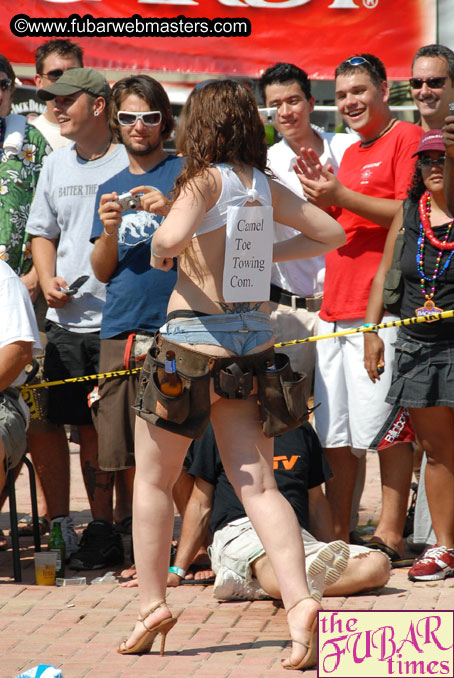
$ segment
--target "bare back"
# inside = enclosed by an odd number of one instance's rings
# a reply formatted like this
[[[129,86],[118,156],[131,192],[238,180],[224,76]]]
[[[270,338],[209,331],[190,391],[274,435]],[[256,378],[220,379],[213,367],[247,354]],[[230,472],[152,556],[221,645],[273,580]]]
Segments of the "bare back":
[[[267,301],[246,302],[242,304],[225,303],[222,290],[225,252],[226,228],[225,224],[219,228],[203,234],[194,236],[190,244],[179,258],[178,280],[169,302],[169,311],[184,309],[190,309],[211,314],[238,312],[240,305],[242,310],[258,310],[264,312],[269,312],[269,305]],[[220,172],[215,168],[210,168],[204,192],[207,211],[219,200],[222,188],[222,180]],[[253,172],[251,167],[244,166],[233,168],[246,189],[252,187],[252,180]],[[246,206],[261,205],[258,201],[248,202]],[[268,289],[264,292],[268,297]]]

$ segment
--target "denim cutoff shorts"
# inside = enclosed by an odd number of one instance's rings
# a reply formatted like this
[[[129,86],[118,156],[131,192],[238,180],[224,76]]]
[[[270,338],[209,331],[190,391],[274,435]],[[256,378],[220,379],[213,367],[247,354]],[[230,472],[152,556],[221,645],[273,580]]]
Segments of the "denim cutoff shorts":
[[[209,315],[191,318],[175,318],[166,323],[161,329],[162,336],[175,343],[186,343],[191,345],[202,344],[220,346],[238,355],[243,355],[255,348],[270,341],[273,336],[273,332],[268,314],[256,311],[250,311],[242,313]]]
[[[438,406],[454,407],[454,340],[424,341],[411,337],[400,329],[395,344],[395,359],[391,385],[386,399],[388,403],[409,407],[420,408]]]

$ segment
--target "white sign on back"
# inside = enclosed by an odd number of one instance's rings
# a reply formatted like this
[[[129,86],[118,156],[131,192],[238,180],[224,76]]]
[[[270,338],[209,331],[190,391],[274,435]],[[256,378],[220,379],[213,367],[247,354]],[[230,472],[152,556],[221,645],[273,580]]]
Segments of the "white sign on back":
[[[269,300],[273,245],[273,206],[260,206],[229,207],[227,211],[226,234],[226,242],[223,279],[223,294],[225,302],[244,302]]]

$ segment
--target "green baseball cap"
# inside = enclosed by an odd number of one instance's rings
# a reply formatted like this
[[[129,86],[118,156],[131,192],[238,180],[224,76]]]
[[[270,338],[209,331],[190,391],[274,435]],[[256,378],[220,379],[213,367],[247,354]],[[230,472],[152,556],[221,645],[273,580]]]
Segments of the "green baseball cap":
[[[51,100],[58,96],[64,96],[73,94],[77,92],[82,91],[92,95],[96,97],[100,96],[108,100],[110,96],[110,87],[104,76],[99,72],[91,68],[73,68],[65,71],[57,81],[51,86],[37,90],[37,97],[45,101]]]

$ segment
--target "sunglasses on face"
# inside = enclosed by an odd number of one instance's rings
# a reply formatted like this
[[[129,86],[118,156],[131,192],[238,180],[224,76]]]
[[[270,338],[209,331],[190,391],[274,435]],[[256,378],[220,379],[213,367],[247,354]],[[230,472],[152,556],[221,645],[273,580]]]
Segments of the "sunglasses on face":
[[[416,89],[421,89],[425,82],[429,88],[434,89],[439,89],[444,86],[445,82],[448,78],[447,77],[430,77],[426,79],[420,78],[412,78],[409,80],[411,88]]]
[[[46,77],[49,81],[54,82],[55,82],[63,75],[64,71],[61,69],[56,69],[49,71],[46,73],[41,73],[42,77]]]
[[[153,127],[159,125],[162,119],[162,113],[159,111],[135,112],[123,111],[118,111],[117,115],[117,119],[120,125],[127,126],[134,126],[139,119],[140,119],[145,126]]]
[[[427,156],[420,157],[418,161],[419,168],[430,168],[433,166],[438,166],[443,168],[445,163],[446,157],[445,155],[441,155],[434,159]]]
[[[7,91],[12,85],[13,84],[11,79],[7,78],[0,80],[0,89],[3,91]]]

